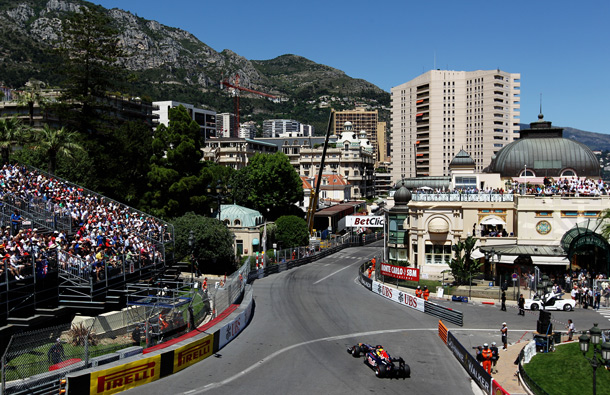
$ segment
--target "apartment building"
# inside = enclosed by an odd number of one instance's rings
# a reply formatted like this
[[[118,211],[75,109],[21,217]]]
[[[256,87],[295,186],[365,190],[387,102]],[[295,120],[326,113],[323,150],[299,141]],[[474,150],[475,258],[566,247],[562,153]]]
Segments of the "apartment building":
[[[234,135],[236,130],[235,125],[237,121],[235,114],[229,113],[221,113],[217,114],[216,121],[217,137],[232,138],[238,138],[238,136]]]
[[[278,147],[273,144],[246,138],[214,138],[206,141],[203,149],[204,155],[204,160],[209,160],[224,166],[231,167],[238,170],[246,166],[251,158],[258,153],[272,154],[278,151]]]
[[[331,131],[335,134],[343,133],[343,127],[346,122],[351,122],[354,131],[358,133],[365,130],[367,137],[370,141],[373,148],[373,153],[376,163],[386,160],[384,158],[380,158],[381,151],[378,144],[380,144],[378,130],[386,122],[379,122],[378,111],[376,110],[369,110],[365,107],[358,107],[353,110],[336,111],[333,124],[331,126]]]
[[[204,141],[211,137],[216,137],[216,113],[215,111],[198,108],[191,104],[174,101],[158,101],[152,103],[155,108],[152,113],[158,116],[157,124],[164,124],[165,126],[169,126],[169,115],[170,109],[182,105],[188,112],[193,120],[200,126],[201,136],[203,137]]]
[[[327,149],[323,174],[338,174],[350,185],[350,195],[352,199],[360,199],[373,198],[375,191],[374,174],[374,167],[375,161],[371,144],[365,133],[359,134],[352,131],[350,123],[346,122],[344,128],[344,132],[337,136],[337,142]],[[323,146],[315,147],[307,147],[301,146],[298,159],[299,167],[298,171],[300,176],[311,178],[316,177],[319,173],[321,161]]]
[[[287,119],[269,119],[263,121],[263,137],[279,137],[282,135],[286,136],[286,135],[295,137],[299,135],[300,131],[300,122],[295,120]]]
[[[391,125],[392,129],[392,180],[396,182],[404,177],[431,176],[449,176],[449,163],[462,148],[474,159],[477,172],[481,172],[490,162],[492,157],[502,148],[519,138],[520,74],[497,70],[464,71],[432,70],[421,75],[412,80],[391,89],[392,103]]]

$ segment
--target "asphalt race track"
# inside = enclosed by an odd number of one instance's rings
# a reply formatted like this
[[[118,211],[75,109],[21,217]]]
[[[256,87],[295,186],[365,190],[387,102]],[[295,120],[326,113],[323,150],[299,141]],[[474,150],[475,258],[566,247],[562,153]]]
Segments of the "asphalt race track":
[[[379,247],[358,247],[347,249],[316,262],[253,282],[255,309],[251,323],[239,336],[216,355],[165,379],[127,391],[128,394],[226,394],[231,393],[266,394],[311,394],[382,393],[386,394],[433,393],[472,394],[471,381],[467,374],[437,335],[438,319],[406,308],[375,295],[356,282],[358,265],[382,251]],[[402,356],[411,367],[411,377],[406,379],[377,379],[372,370],[363,364],[363,358],[354,358],[345,351],[347,347],[358,342],[382,344],[393,357]]]

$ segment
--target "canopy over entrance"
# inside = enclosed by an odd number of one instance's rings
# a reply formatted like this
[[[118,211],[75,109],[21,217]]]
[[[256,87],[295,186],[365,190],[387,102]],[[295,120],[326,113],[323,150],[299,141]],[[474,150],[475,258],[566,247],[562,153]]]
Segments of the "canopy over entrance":
[[[571,229],[565,233],[561,240],[561,246],[566,252],[569,261],[572,262],[573,255],[581,255],[588,256],[592,259],[582,260],[589,262],[589,267],[599,272],[603,270],[607,276],[610,270],[610,245],[606,239],[599,233],[601,233],[604,222],[598,219],[592,220],[590,219],[581,223],[577,224]]]

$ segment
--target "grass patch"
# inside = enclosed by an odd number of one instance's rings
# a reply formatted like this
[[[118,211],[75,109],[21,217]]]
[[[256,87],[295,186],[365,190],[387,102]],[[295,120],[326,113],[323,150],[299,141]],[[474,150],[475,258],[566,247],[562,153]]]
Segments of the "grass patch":
[[[399,280],[390,277],[386,277],[385,282],[391,285],[397,285],[398,280],[398,286],[409,288],[415,290],[419,285],[423,289],[426,285],[431,293],[436,293],[437,287],[441,287],[441,281],[433,280],[422,279],[418,282],[414,281],[409,281]],[[444,286],[444,295],[451,295],[453,292],[453,286]]]
[[[524,369],[531,379],[550,395],[569,395],[574,394],[583,395],[592,394],[593,378],[593,370],[590,364],[582,355],[580,351],[578,342],[557,346],[555,352],[538,354],[533,357],[529,364],[524,365]],[[597,369],[597,394],[606,393],[610,387],[610,371],[601,367]],[[593,355],[591,347],[587,355],[590,359]]]

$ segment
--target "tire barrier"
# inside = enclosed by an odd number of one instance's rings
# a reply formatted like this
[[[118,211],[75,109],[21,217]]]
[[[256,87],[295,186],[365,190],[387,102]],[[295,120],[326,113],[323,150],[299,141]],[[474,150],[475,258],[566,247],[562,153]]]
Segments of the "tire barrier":
[[[392,287],[385,283],[381,283],[371,279],[365,274],[367,262],[359,267],[359,279],[361,284],[371,291],[385,298],[419,311],[445,320],[459,326],[463,326],[463,313],[454,309],[448,308],[412,295],[404,291]]]
[[[146,354],[139,354],[105,365],[103,369],[95,369],[91,368],[66,375],[66,394],[72,394],[109,395],[152,382],[180,371],[199,362],[216,353],[237,336],[249,323],[253,310],[254,305],[251,286],[247,286],[241,305],[235,311],[231,313],[226,323],[221,322],[222,317],[201,327],[196,331],[190,332],[176,342],[160,350],[155,350]],[[201,333],[209,327],[212,334]]]

